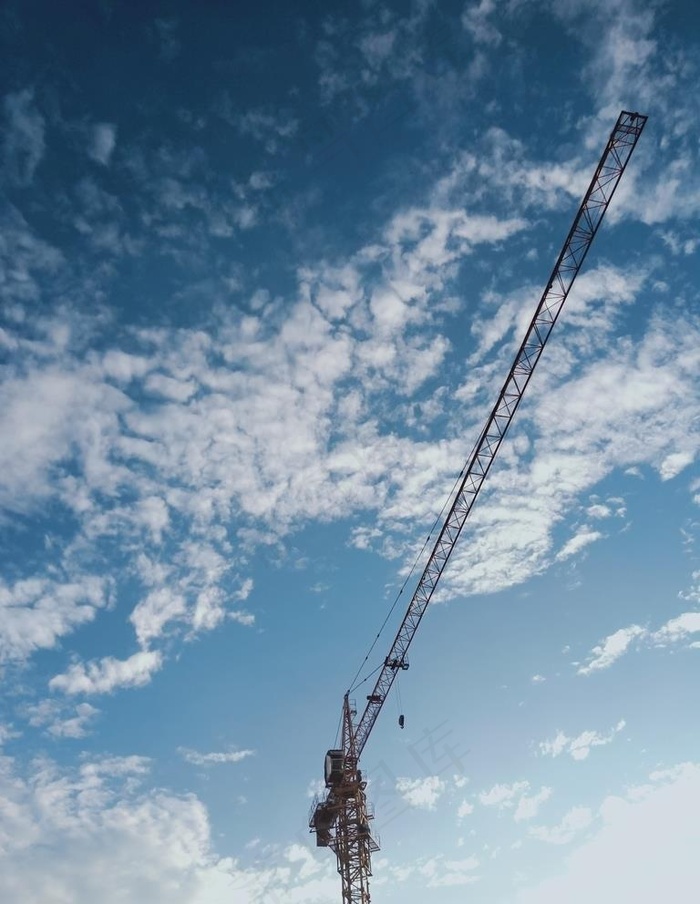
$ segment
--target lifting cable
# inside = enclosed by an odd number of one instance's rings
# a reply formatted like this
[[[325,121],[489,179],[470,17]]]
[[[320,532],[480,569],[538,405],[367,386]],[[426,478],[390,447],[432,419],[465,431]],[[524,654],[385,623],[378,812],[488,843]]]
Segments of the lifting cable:
[[[397,670],[395,682],[393,686],[396,690],[396,694],[395,698],[397,707],[397,716],[401,716],[403,713],[403,708],[400,687],[400,676]]]

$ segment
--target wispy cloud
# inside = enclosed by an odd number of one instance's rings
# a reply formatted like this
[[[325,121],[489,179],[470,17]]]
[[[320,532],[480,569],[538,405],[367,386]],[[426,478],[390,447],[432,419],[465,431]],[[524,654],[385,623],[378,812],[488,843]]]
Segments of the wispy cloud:
[[[687,639],[690,635],[700,633],[700,612],[696,611],[692,612],[686,612],[669,620],[658,630],[651,635],[651,642],[660,646],[664,646],[679,642]]]
[[[170,592],[165,586],[151,592],[135,606],[129,618],[134,627],[138,641],[143,646],[147,646],[151,640],[160,636],[168,622],[183,615],[186,610],[185,600],[180,594]]]
[[[105,166],[109,165],[116,144],[117,130],[116,125],[109,123],[98,123],[92,127],[92,131],[90,143],[88,149],[89,156],[97,162]]]
[[[537,791],[530,794],[531,787],[529,781],[520,781],[512,784],[497,784],[488,790],[479,793],[478,800],[481,805],[488,808],[494,807],[499,810],[514,810],[513,817],[515,822],[528,821],[536,816],[540,808],[552,795],[552,789],[548,787],[542,787]]]
[[[11,660],[24,660],[37,650],[54,648],[61,638],[70,633],[78,626],[94,620],[99,610],[104,608],[110,600],[111,581],[92,575],[81,575],[79,579],[62,582],[48,577],[27,578],[8,585],[0,580],[0,662]]]
[[[195,795],[143,788],[151,764],[145,757],[85,757],[79,767],[69,769],[43,757],[24,767],[8,760],[0,776],[0,795],[5,803],[3,811],[3,868],[0,872],[0,895],[5,900],[16,900],[18,887],[24,900],[51,901],[58,887],[68,889],[71,902],[86,904],[98,897],[110,904],[125,896],[132,900],[153,899],[153,883],[172,882],[179,895],[204,894],[213,901],[229,893],[232,885],[252,900],[283,898],[291,889],[303,899],[320,895],[329,900],[337,890],[337,878],[330,863],[316,861],[306,847],[290,844],[274,854],[274,863],[282,868],[280,875],[270,873],[270,860],[255,866],[234,864],[229,858],[221,859],[215,850],[207,808]]]
[[[254,614],[229,605],[249,586],[249,576],[241,574],[222,526],[235,513],[242,539],[274,532],[276,540],[306,521],[334,512],[377,511],[372,535],[359,529],[355,541],[394,556],[410,550],[415,524],[431,517],[465,446],[461,439],[423,440],[378,425],[369,412],[376,398],[411,399],[437,371],[451,349],[439,326],[453,308],[445,294],[457,260],[477,247],[499,248],[525,231],[525,218],[486,216],[438,203],[405,208],[387,221],[377,242],[362,246],[342,264],[309,265],[299,271],[298,300],[268,316],[263,309],[240,318],[222,313],[216,330],[141,330],[113,338],[100,354],[87,354],[75,340],[82,326],[61,318],[15,329],[17,367],[4,384],[0,420],[8,440],[0,490],[7,507],[34,508],[52,498],[78,519],[71,554],[139,544],[142,554],[134,566],[143,587],[128,615],[140,644],[153,648],[164,635],[211,630],[228,618],[252,626]],[[645,461],[666,474],[694,456],[698,440],[682,419],[665,417],[681,395],[689,424],[694,416],[694,349],[699,331],[691,321],[676,347],[665,344],[668,328],[662,315],[653,319],[638,345],[600,346],[594,353],[573,327],[562,335],[562,352],[554,361],[556,378],[545,375],[533,392],[529,419],[535,441],[504,460],[491,481],[492,493],[472,518],[472,542],[456,550],[441,596],[502,588],[524,580],[551,564],[554,529],[581,495],[615,468]],[[623,308],[644,283],[645,273],[627,274],[606,266],[589,274],[572,314],[607,335]],[[54,679],[60,687],[102,687],[143,683],[157,665],[153,658],[145,670],[106,679],[100,666],[75,665]],[[516,331],[503,327],[483,346],[485,368],[504,361]],[[455,427],[456,434],[473,429],[492,377],[475,388],[475,404]],[[619,655],[620,637],[605,643],[581,673],[603,668]],[[599,535],[585,527],[558,554],[572,555]],[[593,403],[613,386],[621,404],[615,416]],[[165,541],[173,542],[167,571],[158,566]],[[186,523],[189,540],[177,532]],[[644,443],[630,439],[643,431]]]
[[[10,740],[21,737],[21,732],[16,732],[11,724],[4,723],[0,723],[0,748]]]
[[[560,901],[581,901],[604,900],[609,897],[612,883],[616,900],[654,900],[666,897],[682,900],[687,888],[692,887],[698,873],[692,841],[700,796],[700,767],[694,763],[683,763],[675,767],[652,774],[645,783],[629,787],[624,793],[607,795],[595,811],[585,807],[570,810],[557,827],[537,829],[533,836],[552,843],[567,843],[588,829],[586,835],[566,859],[557,875],[520,890],[514,898],[517,904],[555,904]],[[664,852],[661,861],[658,852]]]
[[[224,752],[217,752],[203,753],[183,747],[179,747],[178,751],[185,760],[193,765],[202,766],[208,766],[237,763],[247,758],[255,755],[255,751],[249,749],[235,750],[231,750]]]
[[[457,816],[458,822],[470,815],[474,812],[474,804],[469,801],[465,799],[460,804],[457,810]]]
[[[467,5],[462,15],[462,23],[476,44],[484,44],[496,48],[501,42],[502,36],[498,28],[491,19],[497,8],[495,0],[479,0],[478,3]]]
[[[517,822],[528,821],[536,817],[542,804],[546,802],[552,795],[552,788],[548,787],[542,787],[539,791],[529,796],[523,795],[520,799],[513,818]]]
[[[85,751],[74,770],[45,759],[2,761],[0,898],[50,901],[57,889],[72,901],[150,900],[160,892],[185,899],[332,900],[338,889],[334,866],[300,843],[280,847],[248,841],[244,819],[226,842],[246,852],[220,859],[205,808],[195,795],[143,787],[150,764],[142,758],[94,758],[86,737],[120,702],[81,697],[154,683],[142,704],[157,706],[172,684],[154,677],[194,637],[222,626],[235,645],[254,639],[246,628],[276,619],[269,582],[252,580],[262,558],[282,563],[290,546],[313,532],[393,559],[392,572],[410,563],[483,421],[542,285],[534,264],[547,261],[561,238],[553,234],[586,187],[594,154],[630,84],[658,115],[611,209],[609,243],[580,279],[441,589],[441,599],[512,587],[614,539],[613,519],[625,505],[590,495],[626,472],[677,483],[678,497],[699,492],[682,481],[698,457],[700,333],[689,276],[698,201],[695,60],[656,33],[661,14],[631,0],[537,0],[533,3],[472,0],[458,9],[419,0],[403,15],[390,4],[361,4],[354,23],[327,8],[318,13],[288,9],[284,52],[301,49],[312,83],[284,59],[285,78],[275,79],[270,51],[253,79],[247,27],[228,42],[222,18],[220,48],[198,68],[186,19],[150,19],[147,78],[135,70],[126,81],[148,86],[131,113],[115,96],[87,111],[102,82],[74,94],[70,71],[51,65],[31,89],[4,98],[2,177],[12,190],[0,216],[1,382],[0,518],[32,528],[22,556],[7,555],[0,599],[0,657],[19,666],[27,683],[50,680],[54,695],[10,716],[24,721],[25,743]],[[482,882],[494,857],[502,895],[510,833],[538,822],[557,800],[549,786],[517,780],[452,800],[468,844],[472,829],[481,836],[477,856],[425,856],[381,868],[418,900],[428,889]],[[363,123],[396,90],[404,107],[380,126],[401,155],[382,157],[369,127],[358,135],[368,171],[326,180],[288,168],[289,152],[337,137],[344,124]],[[581,676],[604,671],[636,646],[684,646],[698,636],[697,612],[626,627],[600,641],[580,667]],[[558,62],[521,45],[545,17],[548,44],[577,62],[561,85],[573,102],[528,113],[525,94],[545,97],[527,58]],[[592,827],[591,810],[566,803],[531,837],[562,845]],[[217,747],[212,753],[181,747],[179,755],[195,768],[224,768],[227,776],[251,771],[253,750]],[[622,727],[609,732],[561,732],[541,744],[543,754],[583,760]],[[445,804],[451,779],[401,778],[395,790],[410,805],[430,812]],[[600,822],[613,824],[633,800],[608,801]],[[663,225],[659,231],[636,229],[631,259],[624,220]],[[96,15],[119,32],[119,10],[107,2]],[[489,848],[481,823],[500,822],[498,847]],[[426,33],[437,22],[443,27],[444,55]],[[328,572],[309,568],[297,583],[307,587]],[[532,705],[550,696],[550,682],[528,695]],[[144,57],[129,29],[129,63]],[[306,126],[325,102],[316,137]],[[463,103],[480,83],[479,103]],[[660,268],[654,250],[673,257]],[[197,28],[214,22],[198,11]],[[38,650],[36,672],[24,664]]]
[[[438,776],[427,776],[421,779],[412,779],[404,777],[397,778],[396,789],[403,799],[412,807],[428,810],[434,810],[439,799],[447,787],[446,782]]]
[[[162,60],[166,62],[171,62],[179,55],[181,48],[181,42],[178,36],[180,21],[175,17],[169,18],[159,18],[154,21],[155,32],[159,41],[159,55]]]
[[[636,625],[622,628],[605,638],[590,652],[587,663],[578,667],[578,674],[586,676],[594,672],[607,669],[627,652],[634,645],[652,647],[664,647],[684,642],[700,631],[700,612],[691,611],[682,613],[670,619],[656,631]]]
[[[647,636],[647,630],[635,624],[628,627],[620,629],[607,637],[591,651],[587,664],[579,667],[578,674],[585,675],[608,668],[622,656],[623,656],[633,642],[638,639]]]
[[[417,869],[418,873],[427,879],[427,887],[432,888],[441,888],[473,884],[479,880],[479,874],[475,872],[480,867],[480,860],[473,855],[459,860],[452,860],[442,856],[438,856],[417,862]]]
[[[612,742],[615,737],[625,726],[625,720],[620,720],[614,728],[606,735],[590,730],[585,731],[574,737],[569,737],[563,732],[559,731],[553,739],[544,741],[539,744],[540,753],[545,756],[557,757],[566,751],[574,760],[581,761],[587,759],[592,748],[606,745]]]
[[[27,186],[32,182],[36,170],[43,158],[45,150],[45,119],[36,107],[33,90],[27,88],[18,92],[7,94],[3,101],[5,123],[3,149],[4,174],[10,181],[22,186]]]
[[[557,561],[562,561],[576,555],[589,545],[604,537],[601,532],[592,530],[588,527],[583,527],[572,537],[563,546],[556,556]]]
[[[550,844],[562,845],[569,843],[593,822],[593,813],[588,807],[574,807],[565,814],[559,824],[551,827],[539,826],[529,827],[528,834],[532,837]]]
[[[73,663],[65,673],[54,676],[49,682],[49,687],[53,690],[61,691],[67,694],[93,694],[110,693],[119,688],[139,687],[149,683],[154,673],[160,669],[163,663],[163,658],[161,652],[144,650],[136,653],[123,661],[110,656],[86,663]]]
[[[483,806],[492,807],[496,807],[500,809],[512,807],[516,798],[524,794],[529,788],[529,783],[526,781],[520,781],[511,785],[501,784],[496,784],[490,790],[479,793],[479,801]]]
[[[30,726],[44,728],[49,735],[55,738],[84,738],[90,733],[90,723],[99,715],[100,710],[86,702],[68,706],[64,703],[53,698],[49,698],[26,707],[26,715]]]

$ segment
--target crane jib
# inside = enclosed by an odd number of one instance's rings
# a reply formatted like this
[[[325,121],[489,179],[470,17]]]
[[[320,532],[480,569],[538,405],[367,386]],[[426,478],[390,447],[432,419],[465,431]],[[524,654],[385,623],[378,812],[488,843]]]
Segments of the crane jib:
[[[369,901],[368,878],[371,874],[371,853],[379,848],[368,827],[372,816],[365,797],[365,783],[358,767],[360,756],[399,670],[407,667],[407,652],[462,530],[525,392],[530,379],[603,218],[648,118],[633,112],[622,111],[612,131],[608,142],[498,397],[463,472],[462,479],[393,642],[359,720],[348,693],[343,700],[343,749],[329,751],[327,756],[326,797],[315,802],[309,825],[316,832],[318,844],[335,850],[345,904],[365,904]]]
[[[532,374],[592,242],[646,120],[644,116],[623,111],[620,115],[577,214],[512,366],[464,472],[463,479],[418,584],[405,616],[355,730],[355,744],[359,757],[397,673],[390,663],[404,658],[466,520],[519,405]]]

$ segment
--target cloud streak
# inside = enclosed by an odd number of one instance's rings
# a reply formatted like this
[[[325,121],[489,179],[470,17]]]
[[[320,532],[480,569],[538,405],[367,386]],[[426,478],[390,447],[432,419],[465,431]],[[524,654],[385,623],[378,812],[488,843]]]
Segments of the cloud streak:
[[[29,185],[33,180],[35,172],[42,160],[45,150],[45,119],[34,104],[34,92],[27,88],[18,92],[7,94],[3,100],[5,123],[3,149],[4,174],[11,182],[24,187]]]
[[[227,764],[235,764],[247,758],[255,755],[255,751],[249,749],[235,750],[231,750],[224,752],[217,752],[203,753],[182,747],[177,750],[188,763],[198,766],[209,766]]]
[[[607,669],[634,647],[665,647],[686,642],[700,631],[700,612],[689,611],[672,618],[655,631],[637,625],[633,625],[618,630],[605,638],[591,650],[587,662],[578,667],[577,674],[584,676]]]
[[[149,682],[154,674],[162,667],[163,659],[161,652],[144,650],[136,653],[124,660],[120,660],[110,656],[86,663],[73,663],[65,673],[54,676],[49,682],[50,689],[63,692],[69,695],[110,693],[117,689],[143,686]]]
[[[579,761],[587,759],[593,747],[603,746],[612,742],[617,734],[625,727],[625,720],[620,720],[614,728],[606,735],[602,735],[596,731],[588,730],[581,733],[575,737],[570,737],[560,730],[553,739],[544,741],[539,744],[540,755],[546,756],[557,757],[566,751],[574,760]]]

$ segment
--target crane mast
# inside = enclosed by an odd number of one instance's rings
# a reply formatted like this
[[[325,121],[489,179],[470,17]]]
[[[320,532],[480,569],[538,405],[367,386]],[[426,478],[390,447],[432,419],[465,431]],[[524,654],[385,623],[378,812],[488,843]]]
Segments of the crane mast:
[[[331,848],[336,854],[338,871],[341,877],[343,904],[370,904],[368,880],[371,875],[371,854],[380,848],[369,826],[374,815],[368,805],[365,792],[366,784],[359,769],[359,759],[398,672],[408,668],[407,652],[527,387],[530,379],[648,118],[638,113],[622,111],[616,123],[506,379],[471,455],[462,472],[461,481],[400,626],[359,719],[349,691],[344,697],[342,720],[342,748],[327,751],[325,765],[325,797],[314,801],[309,823],[310,829],[316,833],[317,845]]]

